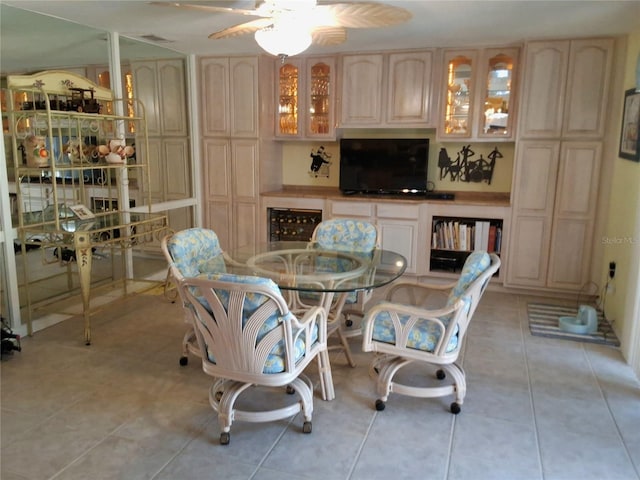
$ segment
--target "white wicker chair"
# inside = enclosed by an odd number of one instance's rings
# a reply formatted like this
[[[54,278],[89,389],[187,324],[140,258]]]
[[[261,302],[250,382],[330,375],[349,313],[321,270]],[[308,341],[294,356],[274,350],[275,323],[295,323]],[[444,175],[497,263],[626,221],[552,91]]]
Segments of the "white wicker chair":
[[[176,284],[185,277],[195,277],[201,274],[226,272],[226,264],[233,262],[221,248],[217,235],[213,230],[202,228],[189,228],[165,236],[161,242],[161,249],[169,265],[165,286],[165,290],[169,284]],[[195,333],[190,320],[185,318],[188,328],[183,338],[182,354],[180,358],[180,365],[187,365],[189,354],[200,357],[200,351],[195,341]],[[172,270],[171,265],[177,267]],[[175,298],[168,297],[173,301]]]
[[[316,226],[309,244],[309,248],[340,251],[362,257],[371,260],[379,247],[379,238],[378,231],[375,225],[364,220],[337,218],[323,221]],[[351,353],[347,338],[361,333],[359,329],[343,329],[341,323],[343,318],[347,327],[352,325],[351,315],[363,315],[365,305],[372,295],[371,289],[336,295],[329,316],[329,335],[336,333],[340,341],[340,345],[335,347],[343,350],[350,366],[356,367]],[[334,268],[336,264],[329,264],[327,268]],[[370,275],[375,273],[372,269]],[[302,298],[303,303],[306,298]]]
[[[322,395],[325,400],[334,399],[334,393],[326,339],[326,311],[321,307],[311,308],[299,321],[291,312],[277,285],[271,279],[222,273],[203,275],[198,278],[182,278],[178,285],[187,315],[195,327],[196,339],[201,352],[203,371],[215,378],[209,394],[210,404],[217,413],[221,431],[220,444],[229,444],[231,424],[234,420],[264,422],[288,417],[302,411],[304,418],[303,432],[310,433],[313,407],[313,386],[302,371],[316,358],[318,362]],[[254,386],[287,387],[288,393],[298,393],[299,401],[280,408],[258,411],[246,411],[235,408],[237,398],[250,387]]]
[[[466,381],[464,371],[457,361],[469,323],[488,284],[491,277],[499,268],[500,260],[497,255],[484,252],[474,252],[467,258],[458,282],[446,285],[431,285],[416,283],[399,283],[392,286],[387,293],[386,301],[376,305],[369,310],[363,320],[363,350],[376,352],[369,372],[376,380],[376,390],[380,398],[376,401],[376,410],[383,410],[391,392],[417,397],[436,397],[455,394],[455,401],[450,405],[451,413],[459,414],[466,392]],[[452,384],[432,386],[418,386],[399,383],[393,379],[399,370],[415,362],[437,365],[436,377],[441,381],[448,375],[454,380]],[[448,293],[447,305],[438,309],[429,309],[424,306],[430,290]],[[408,303],[397,303],[394,299],[403,294],[403,301],[409,298]]]

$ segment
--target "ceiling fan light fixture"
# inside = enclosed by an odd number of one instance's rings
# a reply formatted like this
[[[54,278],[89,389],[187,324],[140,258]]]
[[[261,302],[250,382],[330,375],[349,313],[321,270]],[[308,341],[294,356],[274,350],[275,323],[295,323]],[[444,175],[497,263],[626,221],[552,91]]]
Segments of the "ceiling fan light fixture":
[[[256,41],[261,48],[272,55],[280,57],[293,56],[301,53],[307,49],[312,44],[312,37],[309,29],[298,26],[294,24],[286,26],[282,24],[274,24],[270,26],[256,31],[254,35]]]

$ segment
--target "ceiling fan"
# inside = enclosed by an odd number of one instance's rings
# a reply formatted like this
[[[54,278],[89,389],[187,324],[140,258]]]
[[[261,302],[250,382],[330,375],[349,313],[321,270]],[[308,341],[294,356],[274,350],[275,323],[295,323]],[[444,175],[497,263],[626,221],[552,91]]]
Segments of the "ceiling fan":
[[[337,45],[346,41],[346,28],[376,28],[399,24],[409,20],[413,16],[406,9],[374,2],[322,3],[318,5],[317,0],[257,0],[254,10],[193,3],[149,2],[155,5],[175,7],[213,13],[230,13],[260,17],[210,34],[210,39],[223,39],[253,33],[258,44],[268,52],[274,55],[284,57],[298,54],[305,50],[312,44],[324,46]]]

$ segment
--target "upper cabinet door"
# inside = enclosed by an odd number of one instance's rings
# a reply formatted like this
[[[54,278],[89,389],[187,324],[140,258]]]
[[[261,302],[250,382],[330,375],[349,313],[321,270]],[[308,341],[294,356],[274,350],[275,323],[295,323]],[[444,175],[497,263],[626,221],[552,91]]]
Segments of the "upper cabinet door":
[[[474,100],[476,93],[477,63],[478,51],[469,51],[449,50],[445,51],[444,64],[445,69],[444,76],[441,116],[438,132],[440,138],[452,139],[459,138],[470,138],[472,134],[472,125],[474,110]]]
[[[425,127],[432,124],[432,109],[431,100],[433,81],[433,75],[434,55],[433,51],[417,51],[405,53],[393,53],[389,55],[387,83],[388,87],[386,115],[386,123],[391,124],[417,124]]]
[[[206,57],[199,59],[199,88],[202,101],[200,111],[202,136],[220,136],[249,137],[254,138],[258,136],[258,61],[256,57],[234,57],[230,58]]]
[[[201,101],[200,116],[201,132],[203,136],[228,136],[230,133],[230,119],[228,103],[229,93],[229,58],[199,58],[199,88]]]
[[[172,60],[158,60],[157,65],[158,89],[159,95],[161,131],[163,135],[184,136],[188,135],[186,105],[186,91],[184,65],[182,59],[174,59]]]
[[[159,94],[156,76],[157,71],[155,62],[134,62],[132,66],[134,93],[135,98],[144,106],[147,123],[147,131],[149,136],[156,136],[161,135],[160,110]]]
[[[609,81],[612,62],[614,43],[613,39],[588,39],[571,41],[571,49],[568,68],[568,80],[564,112],[563,135],[567,137],[601,137],[604,133],[604,124],[606,117],[606,109],[609,90]]]
[[[336,72],[335,59],[331,56],[321,58],[310,58],[306,59],[304,86],[305,90],[305,101],[303,105],[305,109],[303,116],[305,120],[305,133],[308,138],[335,138],[335,86]]]
[[[231,121],[231,136],[236,137],[242,137],[257,138],[259,129],[259,100],[258,95],[259,69],[257,57],[233,57],[229,59],[230,89],[229,114]]]
[[[167,60],[160,60],[137,62],[132,63],[134,95],[144,106],[147,119],[147,130],[149,136],[169,135],[184,136],[188,134],[186,107],[186,88],[184,73],[184,62],[180,59],[169,59]]]
[[[516,77],[518,69],[519,48],[507,48],[505,49],[488,49],[484,51],[478,96],[476,131],[477,137],[485,137],[510,139],[514,138],[515,122],[515,107]]]
[[[303,111],[300,104],[304,97],[302,86],[302,81],[303,71],[301,67],[302,62],[300,58],[291,59],[287,58],[285,63],[276,64],[276,97],[277,101],[275,133],[278,138],[296,138],[302,136],[300,118]]]
[[[526,53],[525,74],[519,131],[520,136],[529,138],[560,137],[562,125],[564,98],[567,79],[567,67],[570,45],[570,41],[558,41],[554,42],[531,42],[527,44]]]
[[[345,127],[354,126],[372,126],[382,124],[383,88],[383,54],[369,54],[367,55],[346,55],[342,57],[341,112],[341,126]]]

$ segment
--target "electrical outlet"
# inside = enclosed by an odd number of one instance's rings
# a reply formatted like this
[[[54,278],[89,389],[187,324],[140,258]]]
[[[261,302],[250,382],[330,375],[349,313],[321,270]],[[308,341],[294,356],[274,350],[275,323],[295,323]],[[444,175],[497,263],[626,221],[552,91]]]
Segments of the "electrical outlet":
[[[615,277],[616,267],[616,263],[612,261],[609,264],[609,278],[613,279]]]

